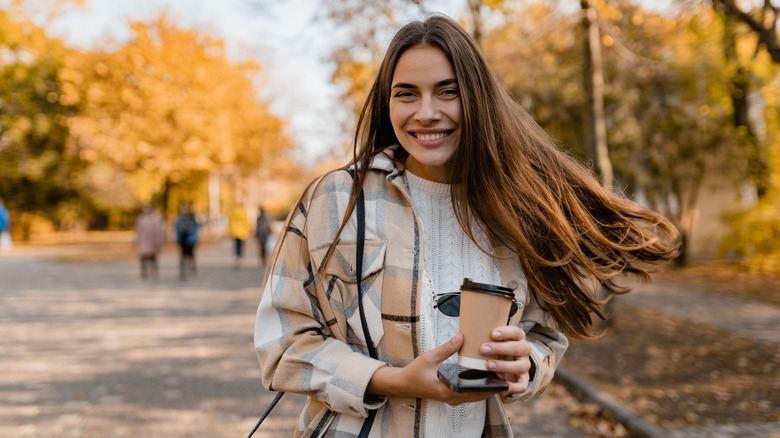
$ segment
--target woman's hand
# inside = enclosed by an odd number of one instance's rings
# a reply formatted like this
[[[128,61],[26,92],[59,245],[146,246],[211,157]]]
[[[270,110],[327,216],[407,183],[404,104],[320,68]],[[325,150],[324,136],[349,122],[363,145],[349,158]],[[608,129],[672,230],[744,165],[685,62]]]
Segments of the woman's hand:
[[[372,376],[367,389],[367,393],[399,397],[420,398],[440,401],[454,406],[464,403],[486,400],[497,392],[457,392],[450,389],[437,375],[438,368],[447,358],[458,352],[463,342],[463,335],[459,333],[445,344],[422,354],[403,368],[385,367],[381,368]],[[490,347],[500,351],[515,351],[508,348]],[[500,365],[499,370],[504,368],[513,370],[518,368]]]
[[[508,393],[513,394],[523,393],[527,390],[530,380],[530,372],[532,364],[530,359],[531,347],[527,341],[523,330],[517,326],[506,326],[496,328],[490,335],[495,342],[484,343],[479,349],[483,355],[495,357],[488,360],[486,364],[489,371],[496,372],[498,376],[509,383]]]

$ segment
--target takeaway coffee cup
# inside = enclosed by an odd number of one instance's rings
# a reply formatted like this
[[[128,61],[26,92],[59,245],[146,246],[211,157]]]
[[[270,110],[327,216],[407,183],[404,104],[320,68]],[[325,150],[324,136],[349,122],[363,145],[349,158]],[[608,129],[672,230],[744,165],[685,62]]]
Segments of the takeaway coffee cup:
[[[461,287],[460,322],[460,330],[464,336],[464,342],[459,352],[458,363],[464,367],[472,369],[487,370],[486,361],[490,357],[480,354],[480,348],[482,344],[492,341],[491,332],[497,327],[506,325],[509,319],[514,296],[513,288],[472,282],[471,279],[465,278]]]

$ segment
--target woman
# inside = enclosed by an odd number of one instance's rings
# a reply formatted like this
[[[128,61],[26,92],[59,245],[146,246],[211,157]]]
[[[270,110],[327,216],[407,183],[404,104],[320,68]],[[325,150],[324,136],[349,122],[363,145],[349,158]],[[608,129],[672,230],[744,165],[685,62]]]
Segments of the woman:
[[[676,230],[659,215],[605,191],[587,171],[558,150],[527,113],[508,96],[490,70],[474,41],[450,18],[435,16],[403,27],[392,39],[359,120],[352,166],[326,174],[312,183],[291,215],[276,250],[256,319],[255,340],[264,384],[272,390],[305,393],[309,399],[296,429],[300,436],[318,436],[322,433],[371,431],[371,436],[512,436],[501,402],[530,398],[546,389],[568,344],[566,336],[590,337],[591,312],[601,314],[594,283],[610,293],[626,293],[613,279],[622,272],[646,277],[650,266],[671,260],[676,255]],[[523,304],[509,325],[494,329],[493,342],[482,345],[488,367],[510,383],[506,393],[453,392],[437,376],[437,367],[453,360],[464,338],[458,333],[457,320],[436,310],[438,295],[456,290],[465,276],[479,282],[506,286],[516,283],[515,298]],[[356,206],[361,190],[365,200],[365,243],[362,273],[363,320],[356,304]],[[369,357],[368,336],[379,358]]]
[[[137,219],[135,227],[135,238],[134,243],[140,259],[141,269],[141,277],[145,280],[150,274],[152,278],[158,278],[159,271],[157,258],[165,242],[165,223],[160,213],[150,204],[145,204],[142,208],[142,212]]]

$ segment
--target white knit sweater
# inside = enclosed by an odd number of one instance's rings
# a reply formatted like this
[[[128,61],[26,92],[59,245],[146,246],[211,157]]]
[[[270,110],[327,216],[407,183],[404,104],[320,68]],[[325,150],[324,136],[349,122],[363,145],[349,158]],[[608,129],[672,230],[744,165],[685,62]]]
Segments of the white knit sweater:
[[[407,170],[406,178],[412,201],[422,222],[424,264],[425,268],[422,274],[424,278],[421,305],[421,342],[423,351],[428,351],[445,342],[458,333],[458,318],[446,316],[433,308],[433,294],[458,291],[465,277],[481,283],[501,284],[498,268],[492,258],[480,250],[478,246],[470,240],[457,221],[451,200],[451,185],[433,182],[415,176]],[[424,411],[425,437],[481,437],[485,416],[485,402],[470,403],[457,406],[451,406],[441,402],[425,400]],[[473,230],[481,248],[491,250],[488,238],[479,230]],[[457,353],[446,361],[457,362]]]

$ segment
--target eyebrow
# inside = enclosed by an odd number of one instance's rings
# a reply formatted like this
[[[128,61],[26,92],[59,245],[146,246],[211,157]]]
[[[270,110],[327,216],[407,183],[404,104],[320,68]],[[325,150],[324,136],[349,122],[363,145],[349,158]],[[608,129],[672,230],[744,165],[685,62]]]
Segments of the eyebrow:
[[[458,81],[454,78],[449,78],[451,79],[446,79],[435,83],[434,85],[436,88],[444,86],[453,85],[457,85]],[[413,84],[407,83],[397,83],[392,85],[391,89],[401,88],[406,89],[411,89],[418,88],[418,86]]]

